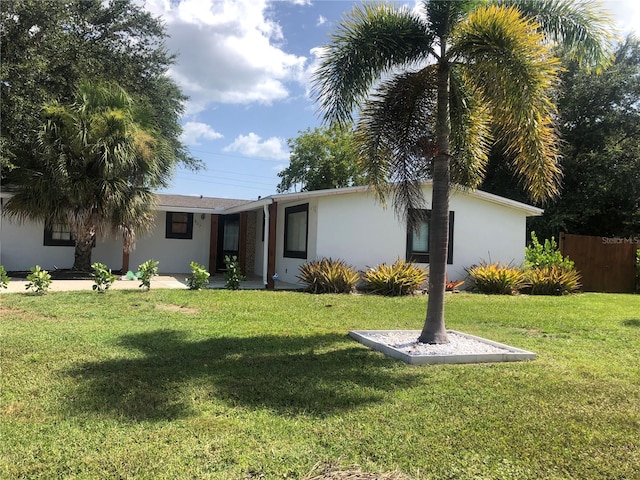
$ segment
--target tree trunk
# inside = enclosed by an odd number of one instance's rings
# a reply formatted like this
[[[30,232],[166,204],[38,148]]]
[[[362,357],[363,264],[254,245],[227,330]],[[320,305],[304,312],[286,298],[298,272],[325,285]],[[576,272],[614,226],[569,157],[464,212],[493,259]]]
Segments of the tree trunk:
[[[449,222],[450,165],[449,144],[450,131],[449,114],[449,71],[448,66],[444,60],[439,66],[438,75],[437,114],[436,133],[437,153],[433,160],[433,181],[430,224],[429,229],[429,287],[426,319],[419,340],[423,343],[437,344],[448,343],[444,317],[444,307],[446,284],[446,274]]]
[[[123,249],[122,260],[121,272],[124,276],[129,270],[130,256],[130,251]]]
[[[94,237],[93,236],[81,240],[79,239],[76,240],[73,269],[75,270],[87,272],[91,271],[91,264],[92,250],[94,242]]]

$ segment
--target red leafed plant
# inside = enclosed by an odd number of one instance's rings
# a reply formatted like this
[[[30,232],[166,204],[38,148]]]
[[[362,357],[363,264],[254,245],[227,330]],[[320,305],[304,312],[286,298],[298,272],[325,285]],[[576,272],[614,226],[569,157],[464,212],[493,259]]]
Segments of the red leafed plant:
[[[446,284],[446,291],[453,291],[457,289],[458,287],[464,283],[464,279],[463,281],[447,281]]]

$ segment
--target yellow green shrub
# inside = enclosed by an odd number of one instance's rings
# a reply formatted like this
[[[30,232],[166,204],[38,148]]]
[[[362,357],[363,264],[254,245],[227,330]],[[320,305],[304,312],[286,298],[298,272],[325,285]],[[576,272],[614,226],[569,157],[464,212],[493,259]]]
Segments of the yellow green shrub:
[[[556,265],[549,266],[530,269],[525,272],[528,284],[527,293],[534,295],[560,295],[577,292],[580,287],[580,274],[574,269]]]
[[[318,294],[325,293],[349,293],[353,291],[360,277],[353,267],[340,260],[334,260],[330,258],[323,258],[318,260],[305,263],[300,268],[300,273],[297,277],[307,286],[307,291]]]
[[[374,268],[368,268],[363,277],[366,286],[365,288],[372,293],[388,296],[395,296],[408,295],[413,293],[425,283],[427,276],[427,272],[411,263],[403,260],[398,260],[390,265],[382,263]]]
[[[471,289],[480,293],[489,294],[495,294],[512,295],[518,293],[519,290],[526,285],[526,279],[525,275],[520,269],[497,263],[490,264],[483,263],[470,267],[467,271],[472,283]]]

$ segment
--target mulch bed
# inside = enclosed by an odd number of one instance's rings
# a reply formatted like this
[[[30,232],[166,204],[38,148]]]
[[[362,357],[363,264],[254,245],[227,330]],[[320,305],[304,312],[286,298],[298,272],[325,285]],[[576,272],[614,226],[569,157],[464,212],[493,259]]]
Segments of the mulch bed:
[[[93,280],[92,272],[88,272],[70,269],[55,269],[47,271],[51,276],[51,280]],[[21,278],[25,279],[32,272],[28,271],[9,271],[7,273],[10,278]]]

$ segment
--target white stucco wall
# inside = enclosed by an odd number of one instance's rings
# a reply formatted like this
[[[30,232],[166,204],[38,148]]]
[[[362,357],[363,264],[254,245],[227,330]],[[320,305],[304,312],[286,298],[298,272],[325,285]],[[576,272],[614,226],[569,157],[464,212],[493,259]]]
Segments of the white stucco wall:
[[[329,257],[343,259],[360,271],[383,262],[391,263],[399,258],[406,259],[406,227],[397,220],[391,205],[384,209],[371,194],[363,192],[323,197],[318,199],[317,212],[317,257]],[[467,276],[464,269],[483,260],[497,262],[519,264],[523,263],[526,238],[526,215],[524,211],[494,203],[463,192],[455,191],[450,198],[450,209],[455,212],[453,243],[453,264],[448,265],[448,277],[452,280],[463,279]],[[426,186],[424,193],[429,202],[431,197],[431,186]]]
[[[383,209],[371,194],[362,192],[350,194],[331,196],[320,199],[318,209],[318,228],[317,251],[318,257],[328,257],[345,260],[359,270],[384,262],[389,263],[405,256],[406,244],[406,230],[396,219],[392,208]]]
[[[463,192],[457,192],[450,198],[450,209],[455,211],[454,244],[454,263],[449,268],[451,280],[464,279],[466,275],[465,268],[483,261],[494,263],[499,262],[503,264],[521,265],[524,261],[526,241],[526,214],[521,210],[482,200]]]
[[[164,273],[190,273],[189,263],[194,260],[208,268],[211,219],[207,213],[203,220],[200,213],[194,213],[193,239],[165,239],[166,212],[161,211],[156,214],[154,231],[148,236],[138,239],[136,248],[130,255],[130,270],[136,270],[137,266],[147,260],[152,259],[159,261],[159,272]],[[8,270],[27,270],[38,263],[43,269],[64,268],[71,268],[74,261],[74,247],[52,246],[44,246],[44,227],[42,223],[27,222],[21,225],[0,216],[0,264]],[[122,245],[121,240],[111,237],[97,240],[92,255],[92,261],[105,263],[109,268],[116,270],[122,267]]]
[[[138,265],[149,259],[159,261],[159,272],[164,273],[186,273],[190,272],[189,262],[194,261],[208,268],[210,235],[211,216],[205,213],[203,220],[200,213],[193,213],[193,239],[171,239],[165,238],[166,220],[166,212],[161,211],[156,213],[155,227],[151,235],[141,238],[137,242],[135,250],[130,253],[130,269],[135,271]],[[114,253],[109,249],[109,259],[113,261],[116,268],[120,268],[122,255],[121,245],[117,245],[120,251]],[[95,258],[101,257],[103,253],[98,243],[94,252]]]
[[[21,224],[10,220],[0,215],[0,265],[4,266],[7,271],[27,270],[36,265],[40,265],[43,269],[50,270],[56,268],[70,268],[74,261],[74,247],[68,246],[44,246],[44,224],[39,222],[26,222]]]

